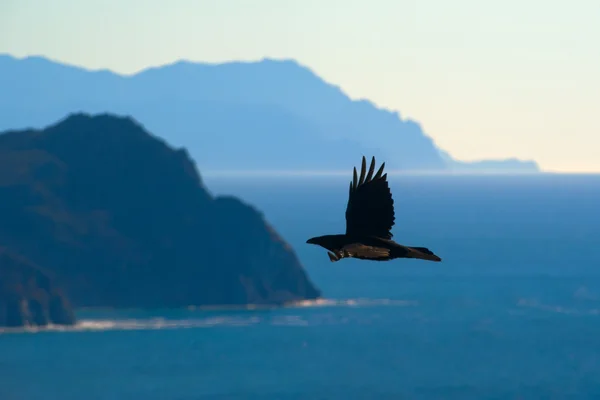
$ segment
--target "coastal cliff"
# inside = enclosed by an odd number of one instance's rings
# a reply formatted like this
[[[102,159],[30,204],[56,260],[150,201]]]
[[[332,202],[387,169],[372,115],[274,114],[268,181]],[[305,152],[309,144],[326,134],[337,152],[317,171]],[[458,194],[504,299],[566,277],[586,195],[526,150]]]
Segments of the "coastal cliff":
[[[63,120],[42,130],[11,131],[0,134],[0,215],[0,244],[52,272],[75,307],[133,307],[146,308],[212,305],[281,304],[320,297],[320,292],[311,282],[293,250],[265,220],[261,213],[237,198],[212,196],[204,186],[193,162],[185,149],[174,149],[149,133],[132,118],[109,115],[71,114]]]
[[[50,324],[63,325],[71,325],[75,323],[74,313],[63,292],[55,284],[52,279],[37,266],[24,258],[5,249],[0,247],[0,327],[46,326]]]

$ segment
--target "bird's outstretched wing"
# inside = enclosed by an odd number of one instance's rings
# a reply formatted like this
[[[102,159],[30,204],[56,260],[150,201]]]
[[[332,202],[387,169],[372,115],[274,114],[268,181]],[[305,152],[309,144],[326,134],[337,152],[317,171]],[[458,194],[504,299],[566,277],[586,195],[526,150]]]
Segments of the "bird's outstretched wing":
[[[382,238],[390,239],[394,236],[390,232],[395,222],[394,203],[387,181],[387,173],[383,174],[385,163],[382,164],[376,174],[373,175],[375,167],[375,158],[373,157],[367,174],[366,165],[366,160],[363,155],[360,178],[357,178],[357,171],[354,167],[353,175],[353,179],[350,183],[349,196],[346,212],[346,235],[369,236],[376,236]]]
[[[335,262],[348,257],[366,260],[381,261],[385,261],[390,259],[390,254],[391,250],[388,248],[371,246],[360,243],[350,243],[341,248],[338,254],[328,252],[328,255],[331,262]]]
[[[348,253],[349,258],[350,257],[368,260],[386,260],[390,258],[390,249],[381,247],[370,246],[359,243],[355,243],[344,246],[341,251]]]

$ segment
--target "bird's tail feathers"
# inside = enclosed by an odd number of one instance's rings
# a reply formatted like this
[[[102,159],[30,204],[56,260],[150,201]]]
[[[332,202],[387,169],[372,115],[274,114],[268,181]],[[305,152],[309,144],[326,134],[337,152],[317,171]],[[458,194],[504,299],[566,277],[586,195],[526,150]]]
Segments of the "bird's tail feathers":
[[[412,258],[416,258],[426,260],[439,262],[442,259],[436,255],[430,250],[428,248],[422,247],[408,247],[408,249],[410,249],[409,257]]]

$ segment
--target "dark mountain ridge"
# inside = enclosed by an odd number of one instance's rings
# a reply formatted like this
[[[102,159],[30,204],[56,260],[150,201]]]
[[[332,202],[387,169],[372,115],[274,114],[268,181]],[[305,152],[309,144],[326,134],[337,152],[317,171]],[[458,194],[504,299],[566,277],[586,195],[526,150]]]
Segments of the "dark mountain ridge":
[[[185,149],[172,149],[163,140],[152,136],[133,119],[104,114],[92,116],[78,112],[42,130],[11,131],[0,134],[0,230],[0,244],[52,272],[76,307],[178,307],[192,305],[280,304],[319,297],[320,293],[310,281],[293,250],[264,219],[261,213],[237,198],[212,196],[204,186],[193,162]]]

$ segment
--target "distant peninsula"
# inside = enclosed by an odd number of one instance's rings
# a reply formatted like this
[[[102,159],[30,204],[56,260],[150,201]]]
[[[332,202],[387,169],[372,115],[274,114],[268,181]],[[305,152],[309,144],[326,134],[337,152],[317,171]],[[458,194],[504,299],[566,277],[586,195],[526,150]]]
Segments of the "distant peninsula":
[[[293,60],[265,59],[253,62],[233,62],[210,64],[181,61],[168,65],[150,68],[133,75],[120,75],[107,70],[93,71],[33,56],[20,59],[7,55],[0,55],[0,130],[44,127],[73,111],[130,115],[154,133],[174,145],[187,148],[202,171],[337,171],[350,169],[362,155],[368,154],[385,161],[390,170],[436,172],[541,172],[535,161],[514,159],[473,162],[464,162],[456,160],[439,148],[417,122],[401,118],[400,113],[378,108],[367,100],[351,100],[340,88],[326,82],[308,68]]]
[[[8,285],[0,290],[0,324],[26,323],[32,318],[40,322],[71,323],[68,307],[63,310],[52,306],[55,291],[33,265],[48,271],[73,307],[155,308],[211,305],[282,304],[320,297],[320,292],[310,280],[290,245],[284,241],[255,208],[234,197],[215,197],[205,188],[193,162],[185,149],[176,149],[150,134],[132,118],[106,114],[94,115],[75,113],[46,128],[3,132],[0,136],[0,246],[25,259],[0,255],[0,277],[11,276]],[[42,298],[43,317],[7,317],[22,299]]]

